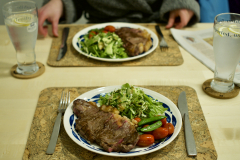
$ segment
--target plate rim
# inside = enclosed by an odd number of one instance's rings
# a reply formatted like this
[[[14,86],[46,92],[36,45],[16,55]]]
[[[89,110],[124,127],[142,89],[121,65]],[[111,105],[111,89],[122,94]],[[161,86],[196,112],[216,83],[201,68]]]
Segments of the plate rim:
[[[74,142],[75,143],[81,147],[82,147],[92,152],[103,155],[114,157],[127,157],[138,156],[148,154],[163,148],[174,141],[174,140],[179,134],[182,127],[182,118],[179,110],[175,104],[169,99],[163,95],[157,92],[146,88],[140,87],[134,85],[134,87],[136,87],[144,90],[153,94],[159,95],[160,97],[165,99],[166,100],[169,107],[170,109],[169,103],[170,103],[177,115],[173,115],[175,116],[177,120],[178,130],[175,129],[175,134],[172,136],[170,141],[166,141],[166,143],[161,148],[157,147],[151,150],[146,151],[141,153],[141,152],[132,153],[128,154],[126,153],[122,155],[121,156],[121,152],[118,154],[112,154],[108,152],[101,152],[90,148],[86,146],[84,145],[86,144],[81,144],[81,142],[77,141],[75,137],[71,137],[73,136],[68,132],[71,132],[71,130],[66,128],[67,126],[67,122],[68,122],[71,115],[71,113],[69,117],[64,116],[66,115],[64,113],[63,122],[64,128],[67,133],[67,134]],[[110,90],[114,91],[113,90],[121,88],[122,85],[116,85],[114,86],[109,86],[96,88],[91,90],[84,93],[83,93],[73,100],[71,102],[67,108],[65,113],[67,113],[68,115],[69,110],[72,111],[72,104],[74,100],[79,99],[79,97],[83,97],[83,96],[93,92],[95,95],[97,91],[99,93],[97,94],[103,93],[104,90],[106,94],[106,89]],[[85,98],[80,98],[86,100]],[[165,102],[164,102],[165,104],[167,103]]]
[[[139,25],[130,23],[122,22],[111,22],[109,23],[102,23],[93,25],[85,28],[81,30],[74,35],[72,39],[72,44],[74,48],[78,53],[87,57],[90,58],[97,60],[109,62],[122,62],[129,61],[141,58],[146,56],[153,52],[157,47],[159,42],[158,36],[152,31],[146,27]],[[91,29],[97,28],[105,26],[106,25],[114,25],[112,26],[121,25],[125,25],[134,26],[134,28],[138,28],[147,30],[147,32],[151,34],[151,37],[154,41],[152,48],[143,54],[141,54],[137,56],[125,58],[115,59],[105,58],[95,57],[87,54],[81,51],[77,45],[78,39],[82,33],[83,32],[88,31]]]

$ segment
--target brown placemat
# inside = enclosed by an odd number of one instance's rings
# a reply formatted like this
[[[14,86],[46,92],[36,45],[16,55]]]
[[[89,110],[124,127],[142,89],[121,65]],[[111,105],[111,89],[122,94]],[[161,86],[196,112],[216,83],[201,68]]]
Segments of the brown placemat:
[[[34,116],[32,123],[23,158],[23,160],[45,160],[49,159],[76,160],[89,160],[93,159],[100,160],[121,160],[119,159],[135,160],[139,159],[144,160],[155,160],[162,159],[160,160],[175,159],[208,159],[217,159],[217,154],[204,116],[195,90],[193,88],[186,86],[138,86],[155,91],[165,96],[177,105],[178,96],[182,91],[186,91],[189,112],[189,116],[197,148],[197,157],[187,157],[183,127],[182,128],[177,138],[168,145],[160,150],[145,155],[134,157],[122,158],[106,156],[89,151],[81,147],[71,140],[64,128],[63,124],[61,124],[60,132],[54,154],[52,155],[47,155],[46,152],[50,138],[57,114],[57,110],[62,91],[68,89],[71,93],[71,100],[88,91],[99,87],[84,87],[62,88],[48,88],[41,91]]]
[[[166,51],[161,51],[158,45],[155,51],[154,51],[148,55],[139,59],[134,60],[125,62],[108,62],[96,60],[92,59],[80,54],[78,51],[76,51],[72,45],[72,40],[75,34],[83,29],[92,25],[94,24],[86,24],[84,25],[69,25],[70,29],[69,35],[67,40],[67,44],[68,48],[66,55],[59,61],[56,61],[59,52],[59,48],[61,44],[62,31],[65,26],[67,26],[68,25],[60,26],[58,30],[59,36],[60,37],[54,38],[53,39],[49,55],[47,62],[48,65],[56,67],[93,67],[100,66],[104,67],[111,66],[177,66],[182,64],[183,63],[183,59],[181,54],[177,43],[173,38],[171,34],[170,30],[166,30],[164,26],[161,27],[163,33],[166,41],[168,43],[169,49]],[[157,34],[154,27],[156,24],[138,24],[145,27],[153,31],[157,36]]]

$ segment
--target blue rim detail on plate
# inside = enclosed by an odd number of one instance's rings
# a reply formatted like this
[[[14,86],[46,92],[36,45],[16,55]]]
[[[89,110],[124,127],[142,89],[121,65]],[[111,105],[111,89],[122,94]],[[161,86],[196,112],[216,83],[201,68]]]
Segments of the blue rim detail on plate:
[[[76,132],[75,128],[76,124],[75,123],[75,119],[77,118],[73,113],[69,118],[69,123],[71,127],[70,129],[71,129],[73,135],[79,142],[84,143],[84,145],[91,149],[99,151],[105,152],[107,151],[103,150],[100,146],[94,146],[92,145],[80,135]],[[146,148],[142,150],[134,151],[134,149],[131,151],[127,153],[117,152],[110,152],[113,154],[122,155],[126,155],[139,152],[145,152],[156,148],[163,144],[169,139],[170,139],[172,135],[169,135],[165,140],[160,142],[156,142],[152,145],[147,148]],[[166,104],[162,102],[164,107],[169,109],[165,112],[165,116],[167,117],[167,121],[168,123],[171,122],[174,126],[175,127],[177,123],[177,119],[176,118],[172,113],[169,106]],[[92,97],[93,98],[88,99],[88,101],[93,101],[97,103],[100,97],[100,95],[103,96],[107,94],[108,93],[100,93],[102,94],[97,94]],[[152,98],[153,98],[152,96],[148,95],[146,95]]]

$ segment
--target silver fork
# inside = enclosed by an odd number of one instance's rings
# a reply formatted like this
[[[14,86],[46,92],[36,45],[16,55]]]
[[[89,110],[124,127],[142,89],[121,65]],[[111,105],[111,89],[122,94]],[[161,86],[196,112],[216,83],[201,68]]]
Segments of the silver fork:
[[[156,25],[155,28],[158,34],[160,35],[161,39],[160,44],[160,48],[162,51],[166,51],[168,48],[168,46],[161,31],[159,25]]]
[[[63,90],[61,97],[58,109],[58,115],[55,122],[53,130],[51,137],[46,153],[49,154],[53,154],[55,149],[59,133],[60,129],[61,119],[62,115],[65,111],[67,107],[70,103],[70,92],[66,92],[66,96]]]

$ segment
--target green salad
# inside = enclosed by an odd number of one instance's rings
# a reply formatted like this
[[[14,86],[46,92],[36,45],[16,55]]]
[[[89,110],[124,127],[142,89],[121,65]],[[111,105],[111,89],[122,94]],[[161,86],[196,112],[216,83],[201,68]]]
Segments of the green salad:
[[[120,112],[120,115],[128,117],[130,119],[137,118],[135,117],[143,118],[154,117],[158,115],[162,115],[167,109],[168,108],[164,108],[161,102],[159,102],[148,96],[139,88],[132,86],[131,86],[127,83],[123,85],[122,85],[121,89],[119,89],[103,96],[100,96],[100,100],[98,102],[102,105],[110,105],[117,108]]]
[[[79,38],[80,49],[89,55],[102,58],[109,58],[113,59],[122,58],[127,58],[128,56],[126,52],[125,53],[125,48],[123,47],[123,43],[120,37],[113,32],[102,32],[105,30],[101,29],[95,29],[89,31],[88,34],[84,35],[84,41],[80,41],[83,40]]]

